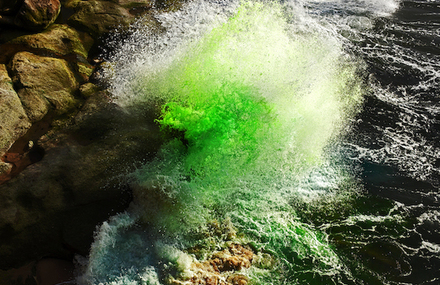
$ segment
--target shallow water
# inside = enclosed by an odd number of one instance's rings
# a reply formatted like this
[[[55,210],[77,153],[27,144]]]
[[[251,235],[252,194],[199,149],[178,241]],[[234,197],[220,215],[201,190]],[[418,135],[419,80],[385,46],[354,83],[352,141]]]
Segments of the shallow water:
[[[282,3],[219,1],[195,1],[187,4],[179,11],[157,16],[167,31],[155,36],[139,22],[123,42],[112,43],[117,47],[106,73],[116,103],[122,106],[155,106],[159,114],[157,121],[165,133],[174,134],[156,158],[128,177],[136,196],[129,210],[105,222],[98,232],[80,282],[96,284],[164,284],[169,276],[184,279],[191,275],[191,261],[203,260],[230,240],[251,246],[261,260],[242,272],[254,284],[436,284],[439,280],[439,168],[438,117],[439,53],[438,44],[440,3],[434,2],[358,1],[287,1]],[[222,232],[214,234],[213,224],[221,224]]]

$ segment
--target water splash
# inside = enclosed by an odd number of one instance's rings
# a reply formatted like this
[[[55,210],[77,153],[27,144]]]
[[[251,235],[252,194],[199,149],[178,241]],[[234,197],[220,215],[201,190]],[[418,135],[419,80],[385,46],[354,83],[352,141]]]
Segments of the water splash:
[[[315,28],[308,32],[292,30],[290,21],[293,16],[285,6],[275,3],[243,2],[233,14],[230,10],[219,19],[202,26],[201,32],[168,41],[170,34],[144,38],[145,52],[127,66],[135,70],[121,76],[117,61],[110,72],[113,82],[122,83],[113,89],[116,99],[122,105],[148,103],[162,106],[158,120],[164,132],[174,132],[177,137],[164,145],[157,158],[134,173],[134,200],[128,213],[117,216],[99,228],[83,282],[109,284],[158,284],[166,282],[168,274],[187,279],[191,274],[189,267],[192,259],[205,259],[210,252],[220,249],[229,239],[251,246],[257,255],[268,255],[275,261],[265,265],[258,264],[244,273],[257,284],[273,284],[348,281],[353,278],[329,244],[325,234],[301,221],[292,205],[295,199],[311,199],[314,185],[318,185],[322,195],[332,195],[328,189],[337,189],[350,179],[343,169],[329,162],[324,149],[346,129],[349,119],[361,104],[362,94],[357,63],[343,51],[340,39],[323,29],[321,34]],[[237,234],[214,236],[209,225],[216,221],[229,221],[226,227]],[[334,202],[345,203],[349,196],[340,195]],[[193,248],[204,248],[193,253],[189,254]],[[346,193],[356,190],[344,189]]]

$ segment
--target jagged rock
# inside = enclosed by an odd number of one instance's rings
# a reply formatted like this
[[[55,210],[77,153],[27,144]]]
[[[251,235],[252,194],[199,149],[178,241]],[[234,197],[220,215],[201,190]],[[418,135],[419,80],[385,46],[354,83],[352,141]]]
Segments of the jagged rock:
[[[59,0],[24,0],[15,18],[15,24],[21,27],[32,30],[42,30],[46,28],[55,21],[58,16],[60,12],[61,6]]]
[[[188,285],[193,284],[220,285],[247,285],[249,281],[245,275],[238,273],[242,269],[251,267],[254,256],[254,254],[251,250],[240,244],[233,243],[227,248],[222,251],[214,253],[211,258],[203,262],[193,262],[191,265],[190,272],[192,273],[190,277],[176,278],[171,277],[167,282],[171,285],[184,284]]]
[[[25,112],[18,96],[13,88],[12,81],[7,72],[5,65],[0,64],[0,123],[1,121],[0,130],[0,158],[2,158],[16,140],[20,137],[24,135],[31,126],[30,122]],[[3,159],[0,162],[0,176],[7,174],[11,171],[12,165],[3,161]]]
[[[0,138],[4,150],[10,149],[4,158],[11,163],[0,162],[0,171],[10,171],[12,163],[18,171],[15,177],[0,186],[0,269],[9,269],[46,256],[71,259],[74,253],[87,255],[95,228],[110,216],[127,208],[131,198],[131,193],[124,175],[155,155],[164,139],[153,121],[151,110],[139,111],[135,114],[108,103],[107,92],[97,91],[96,86],[87,83],[79,89],[93,70],[86,60],[92,41],[87,33],[97,38],[120,24],[128,24],[152,6],[151,0],[82,1],[78,0],[62,1],[68,6],[66,14],[74,13],[68,22],[83,30],[79,32],[66,25],[49,24],[58,16],[57,0],[0,0],[0,24],[18,24],[33,30],[48,29],[40,33],[29,35],[22,29],[2,29],[0,36],[0,64],[8,64],[9,76],[4,65],[0,65],[0,132],[5,129],[3,116],[13,119],[15,113],[23,115],[23,121],[18,122],[10,140],[1,133]],[[69,128],[63,130],[61,120],[52,120],[65,115],[64,120],[69,122]],[[1,112],[10,103],[17,107],[7,108],[7,112]],[[81,111],[77,114],[72,111],[80,107]],[[146,24],[154,19],[147,17]],[[23,166],[33,163],[23,170]]]
[[[38,56],[28,52],[20,52],[15,55],[11,62],[12,78],[25,111],[31,122],[36,122],[42,119],[49,111],[53,110],[57,116],[67,112],[77,106],[79,102],[75,97],[75,93],[78,87],[78,83],[74,75],[68,66],[65,60],[53,58]]]
[[[216,271],[220,272],[227,271],[238,271],[244,268],[250,268],[253,257],[253,253],[251,250],[247,249],[242,246],[238,244],[233,244],[227,249],[220,252],[214,254],[211,259],[210,263]]]

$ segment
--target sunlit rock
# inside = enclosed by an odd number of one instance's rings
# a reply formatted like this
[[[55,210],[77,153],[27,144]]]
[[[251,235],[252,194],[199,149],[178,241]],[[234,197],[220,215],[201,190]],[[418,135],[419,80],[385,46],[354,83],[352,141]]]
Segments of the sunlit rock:
[[[72,4],[76,12],[68,19],[68,23],[76,28],[87,32],[95,38],[97,38],[102,35],[121,25],[128,25],[133,18],[133,17],[128,11],[128,10],[117,4],[105,1],[83,1]]]
[[[208,259],[206,261],[200,262],[195,261],[190,265],[189,276],[175,278],[171,277],[166,282],[173,285],[182,284],[196,284],[219,285],[244,285],[248,284],[249,280],[245,275],[239,273],[242,269],[246,269],[251,267],[254,255],[252,251],[244,246],[239,244],[233,243],[223,250],[215,253]]]
[[[28,52],[20,52],[15,55],[11,62],[11,68],[13,76],[13,81],[17,89],[17,93],[30,120],[34,122],[41,120],[49,111],[53,110],[55,114],[60,115],[74,108],[79,102],[75,96],[75,92],[78,87],[78,83],[68,65],[66,61],[61,59],[38,56]]]
[[[31,50],[35,50],[59,56],[68,56],[66,55],[78,56],[86,60],[88,56],[88,52],[93,44],[93,39],[85,33],[79,32],[65,24],[62,25],[54,24],[46,30],[40,33],[25,35],[12,40],[7,44],[20,46],[24,49]]]
[[[25,134],[25,132],[29,129],[31,125],[18,96],[14,90],[11,78],[8,75],[5,65],[0,65],[0,123],[1,121],[0,130],[0,157],[2,157],[5,153],[18,138]],[[2,161],[0,161],[0,175],[8,173],[11,169],[12,165]]]

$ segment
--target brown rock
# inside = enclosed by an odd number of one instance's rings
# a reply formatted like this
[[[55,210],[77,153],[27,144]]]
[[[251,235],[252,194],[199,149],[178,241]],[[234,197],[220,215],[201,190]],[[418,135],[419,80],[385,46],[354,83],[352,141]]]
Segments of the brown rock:
[[[97,38],[104,34],[121,25],[128,25],[134,18],[128,11],[128,10],[115,3],[104,1],[95,1],[81,1],[74,4],[76,12],[68,19],[68,23],[72,26],[78,29],[89,33],[92,37]]]
[[[248,283],[248,278],[246,276],[239,274],[236,274],[229,276],[227,280],[228,283],[234,285],[247,285]]]
[[[27,115],[32,122],[40,121],[51,109],[54,110],[56,115],[60,115],[70,110],[79,103],[74,94],[78,87],[78,84],[73,73],[68,67],[67,62],[61,59],[51,58],[38,56],[28,52],[20,52],[15,55],[11,62],[11,68],[13,76],[13,81],[18,88],[17,92],[19,96]]]
[[[5,65],[0,65],[0,123],[1,121],[0,130],[0,158],[3,158],[0,162],[0,176],[8,173],[11,171],[12,165],[5,162],[3,157],[15,141],[20,137],[24,135],[31,125],[18,96],[13,88],[12,81],[7,72]]]
[[[15,24],[21,27],[32,30],[42,30],[46,28],[55,21],[58,16],[60,12],[61,6],[59,0],[24,0],[24,2],[20,8],[18,13],[15,19]]]
[[[15,45],[27,50],[31,50],[35,53],[39,52],[40,53],[52,54],[56,56],[62,56],[73,55],[82,57],[83,60],[86,60],[88,56],[88,52],[93,44],[93,40],[89,35],[75,30],[67,25],[53,24],[46,30],[40,33],[21,36],[8,42],[9,45]]]
[[[54,24],[41,33],[20,35],[11,39],[1,46],[2,52],[0,55],[0,63],[8,63],[15,54],[22,51],[32,52],[33,54],[48,57],[62,58],[69,62],[70,66],[80,82],[86,82],[93,71],[93,66],[89,64],[87,60],[89,51],[94,43],[93,39],[86,32],[79,32],[67,25]]]
[[[211,260],[211,264],[217,268],[220,272],[225,271],[237,271],[243,268],[250,268],[253,257],[253,252],[250,250],[245,248],[241,245],[237,244],[232,244],[229,248],[222,251],[218,252],[213,255],[213,259]]]
[[[92,83],[89,82],[82,85],[81,85],[79,89],[81,94],[84,98],[88,98],[100,91],[101,89],[100,87]]]
[[[154,7],[156,1],[150,0],[114,0],[112,1],[122,6],[127,9],[128,9],[129,13],[133,15],[141,15],[148,11]]]
[[[248,278],[244,275],[237,273],[237,272],[244,268],[248,268],[251,266],[254,255],[252,251],[239,244],[231,244],[227,249],[213,254],[211,258],[203,262],[194,262],[191,266],[191,270],[193,273],[192,277],[187,280],[182,280],[171,278],[168,283],[171,284],[199,284],[222,285],[248,285]]]

